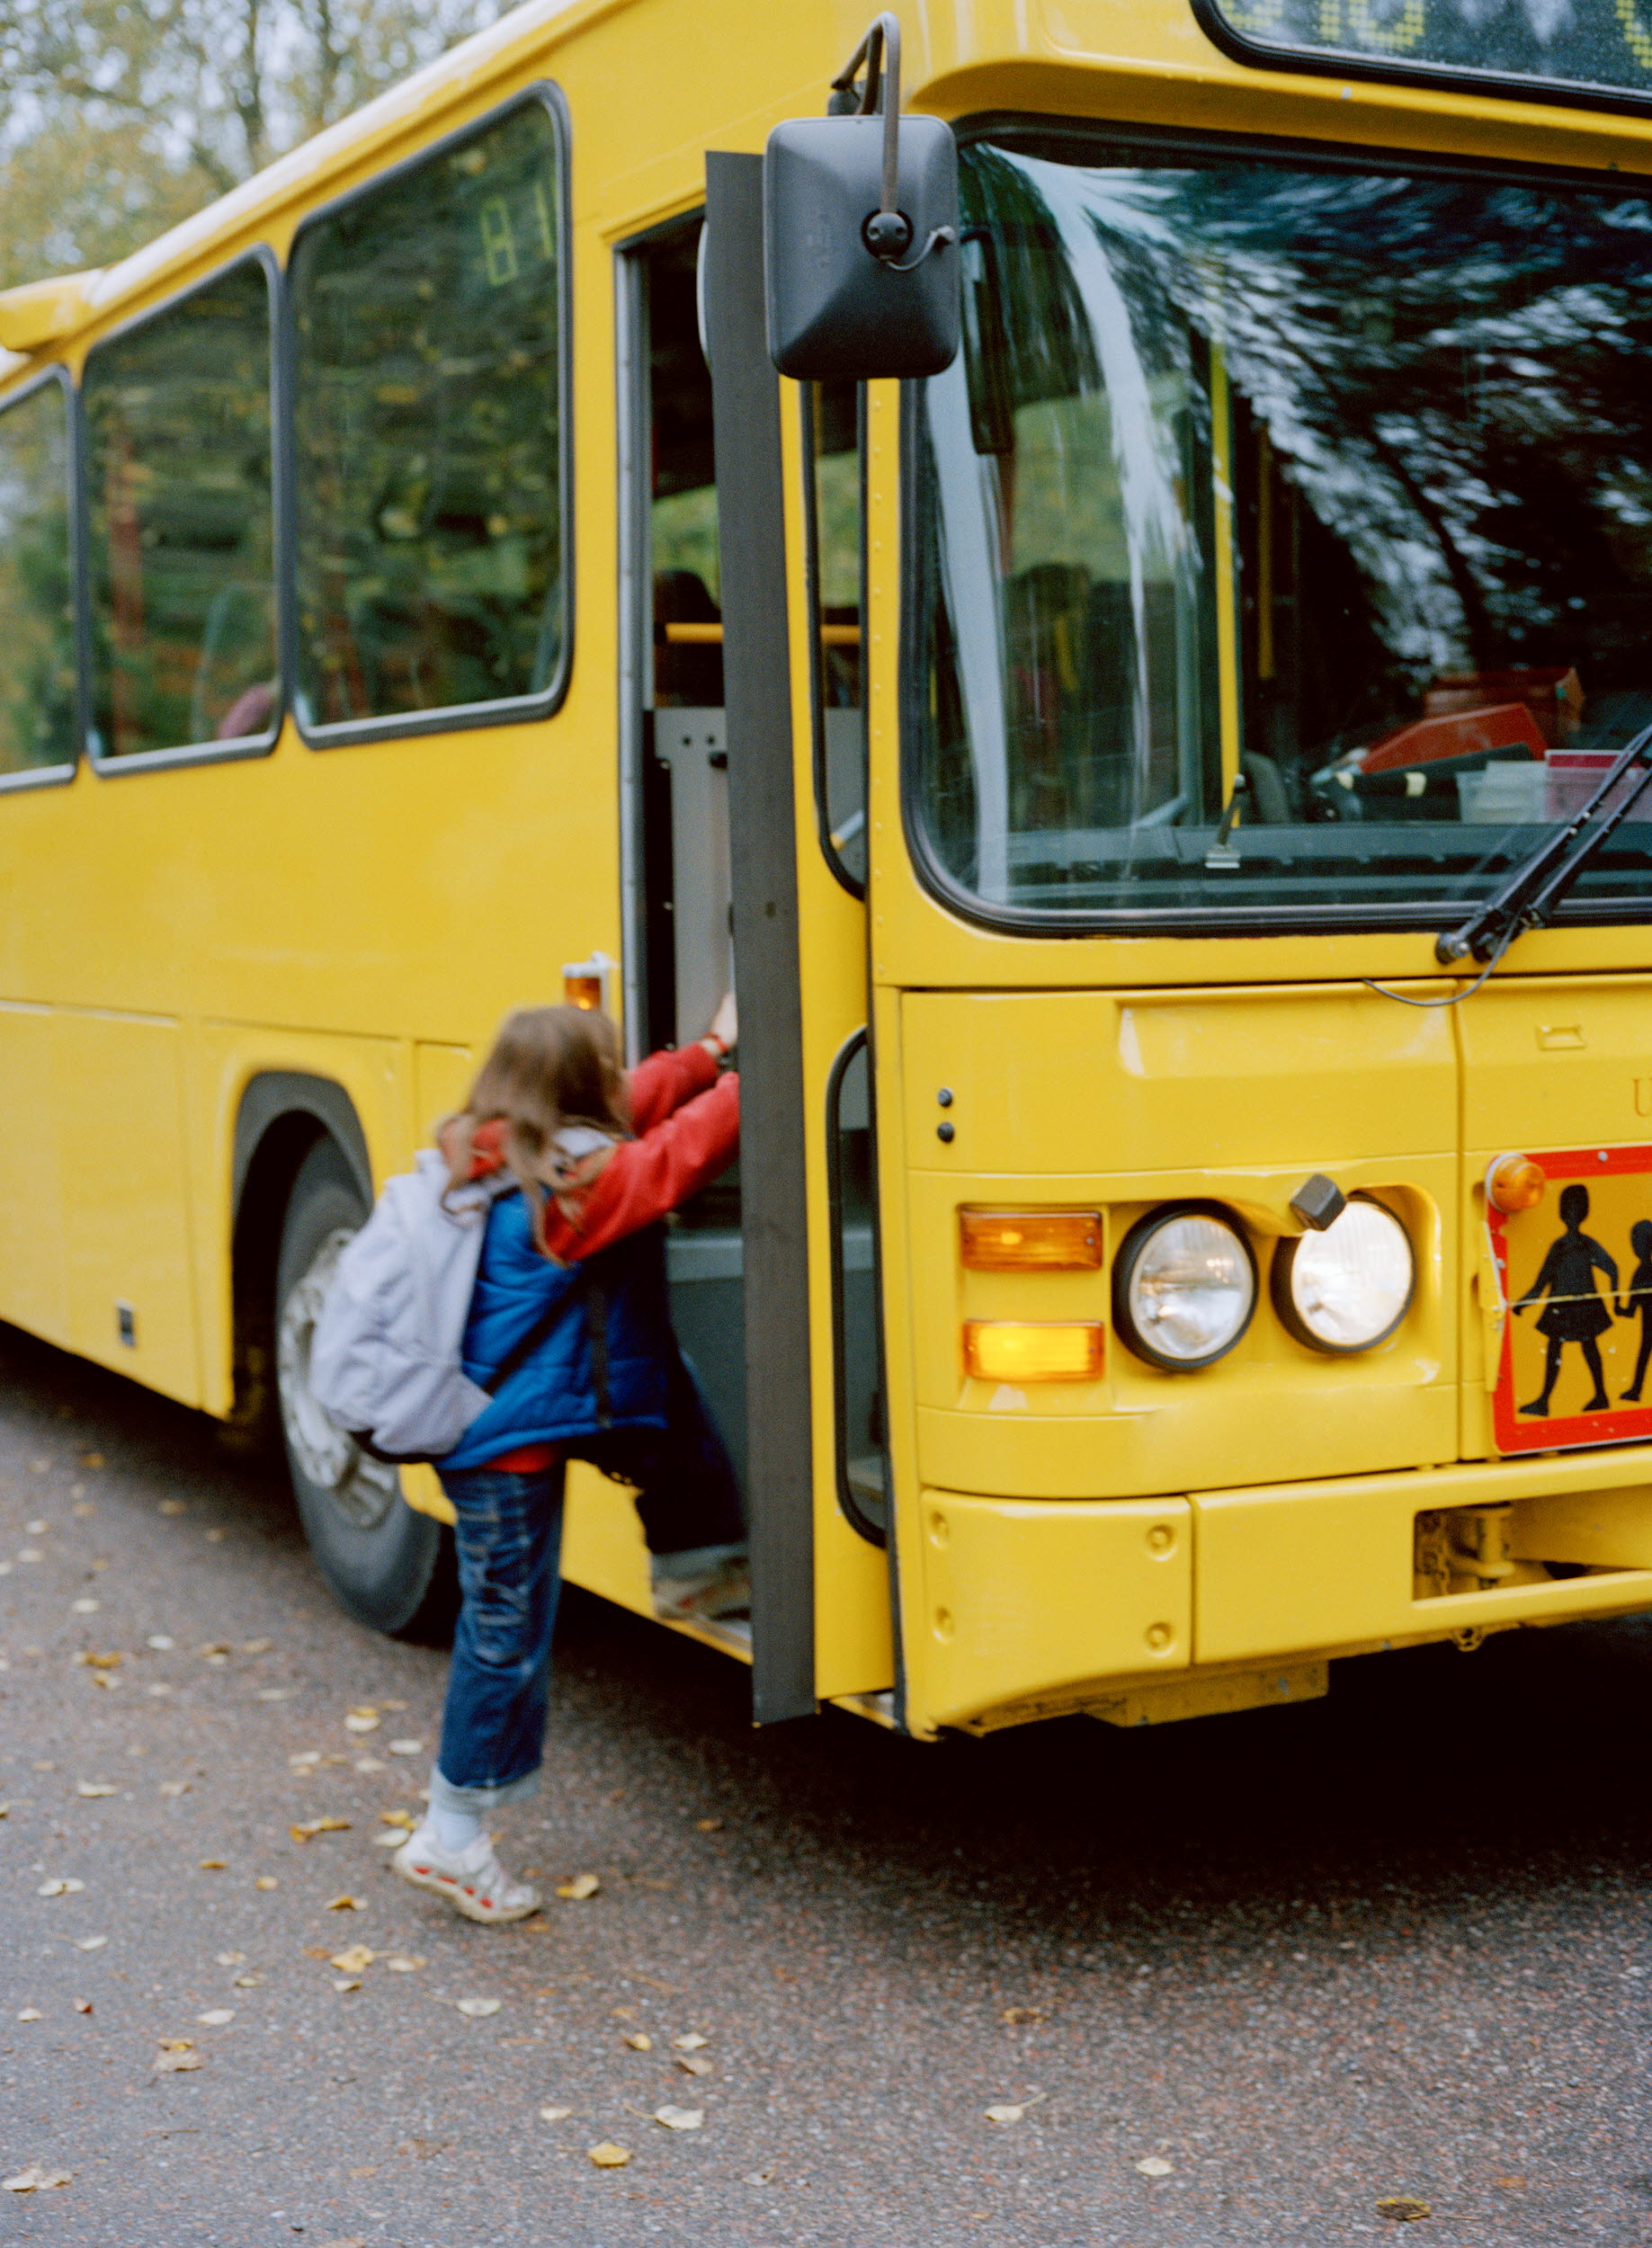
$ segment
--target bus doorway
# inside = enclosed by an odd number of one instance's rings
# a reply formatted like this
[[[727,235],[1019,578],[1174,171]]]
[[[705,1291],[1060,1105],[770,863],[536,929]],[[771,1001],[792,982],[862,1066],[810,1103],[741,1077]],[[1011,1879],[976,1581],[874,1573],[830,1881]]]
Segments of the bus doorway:
[[[629,647],[622,693],[631,785],[628,793],[630,897],[626,1018],[631,1057],[700,1036],[734,978],[720,569],[710,379],[698,335],[697,260],[701,227],[697,216],[656,233],[626,254],[622,268],[630,336],[626,509]],[[738,1164],[672,1218],[666,1252],[674,1319],[745,1486],[747,1463],[740,1175]]]

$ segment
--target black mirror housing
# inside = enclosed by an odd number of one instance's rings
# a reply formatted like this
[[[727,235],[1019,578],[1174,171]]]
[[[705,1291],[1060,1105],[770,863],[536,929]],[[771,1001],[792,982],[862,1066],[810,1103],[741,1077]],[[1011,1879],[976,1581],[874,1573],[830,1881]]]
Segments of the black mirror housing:
[[[883,201],[886,119],[871,114],[786,120],[772,129],[765,150],[763,184],[768,351],[780,373],[800,380],[855,380],[928,377],[950,366],[959,349],[960,313],[957,152],[954,136],[944,120],[920,114],[899,115],[896,207],[906,227],[898,256],[889,254],[890,224]]]

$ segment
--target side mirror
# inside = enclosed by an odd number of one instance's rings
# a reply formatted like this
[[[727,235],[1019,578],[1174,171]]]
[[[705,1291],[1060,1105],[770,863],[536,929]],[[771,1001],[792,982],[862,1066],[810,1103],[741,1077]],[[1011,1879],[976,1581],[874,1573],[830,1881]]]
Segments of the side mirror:
[[[933,375],[950,366],[959,348],[960,311],[957,155],[952,131],[941,119],[899,114],[899,29],[894,15],[880,16],[834,83],[833,114],[783,122],[771,132],[764,156],[763,203],[768,346],[778,371],[795,379],[851,381]],[[855,75],[864,63],[866,76],[856,97]]]

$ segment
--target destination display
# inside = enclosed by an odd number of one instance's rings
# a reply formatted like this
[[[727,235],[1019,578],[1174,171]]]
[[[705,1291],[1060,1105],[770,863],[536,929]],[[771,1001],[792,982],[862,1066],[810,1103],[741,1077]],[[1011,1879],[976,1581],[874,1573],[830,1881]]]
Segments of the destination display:
[[[1481,0],[1195,0],[1213,31],[1229,33],[1246,50],[1274,49],[1282,57],[1346,58],[1351,67],[1375,63],[1426,73],[1484,77],[1577,93],[1652,96],[1652,0],[1496,0],[1489,7]]]

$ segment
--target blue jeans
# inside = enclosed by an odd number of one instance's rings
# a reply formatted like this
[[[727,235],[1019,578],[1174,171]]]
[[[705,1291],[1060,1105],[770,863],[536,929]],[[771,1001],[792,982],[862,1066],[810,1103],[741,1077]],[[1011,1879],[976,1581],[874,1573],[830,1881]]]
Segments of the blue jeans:
[[[538,1780],[548,1706],[550,1646],[558,1598],[564,1469],[558,1463],[539,1473],[521,1474],[485,1467],[442,1475],[442,1482],[457,1514],[455,1538],[461,1601],[444,1708],[440,1753],[431,1781],[432,1806],[480,1812],[530,1793]]]

